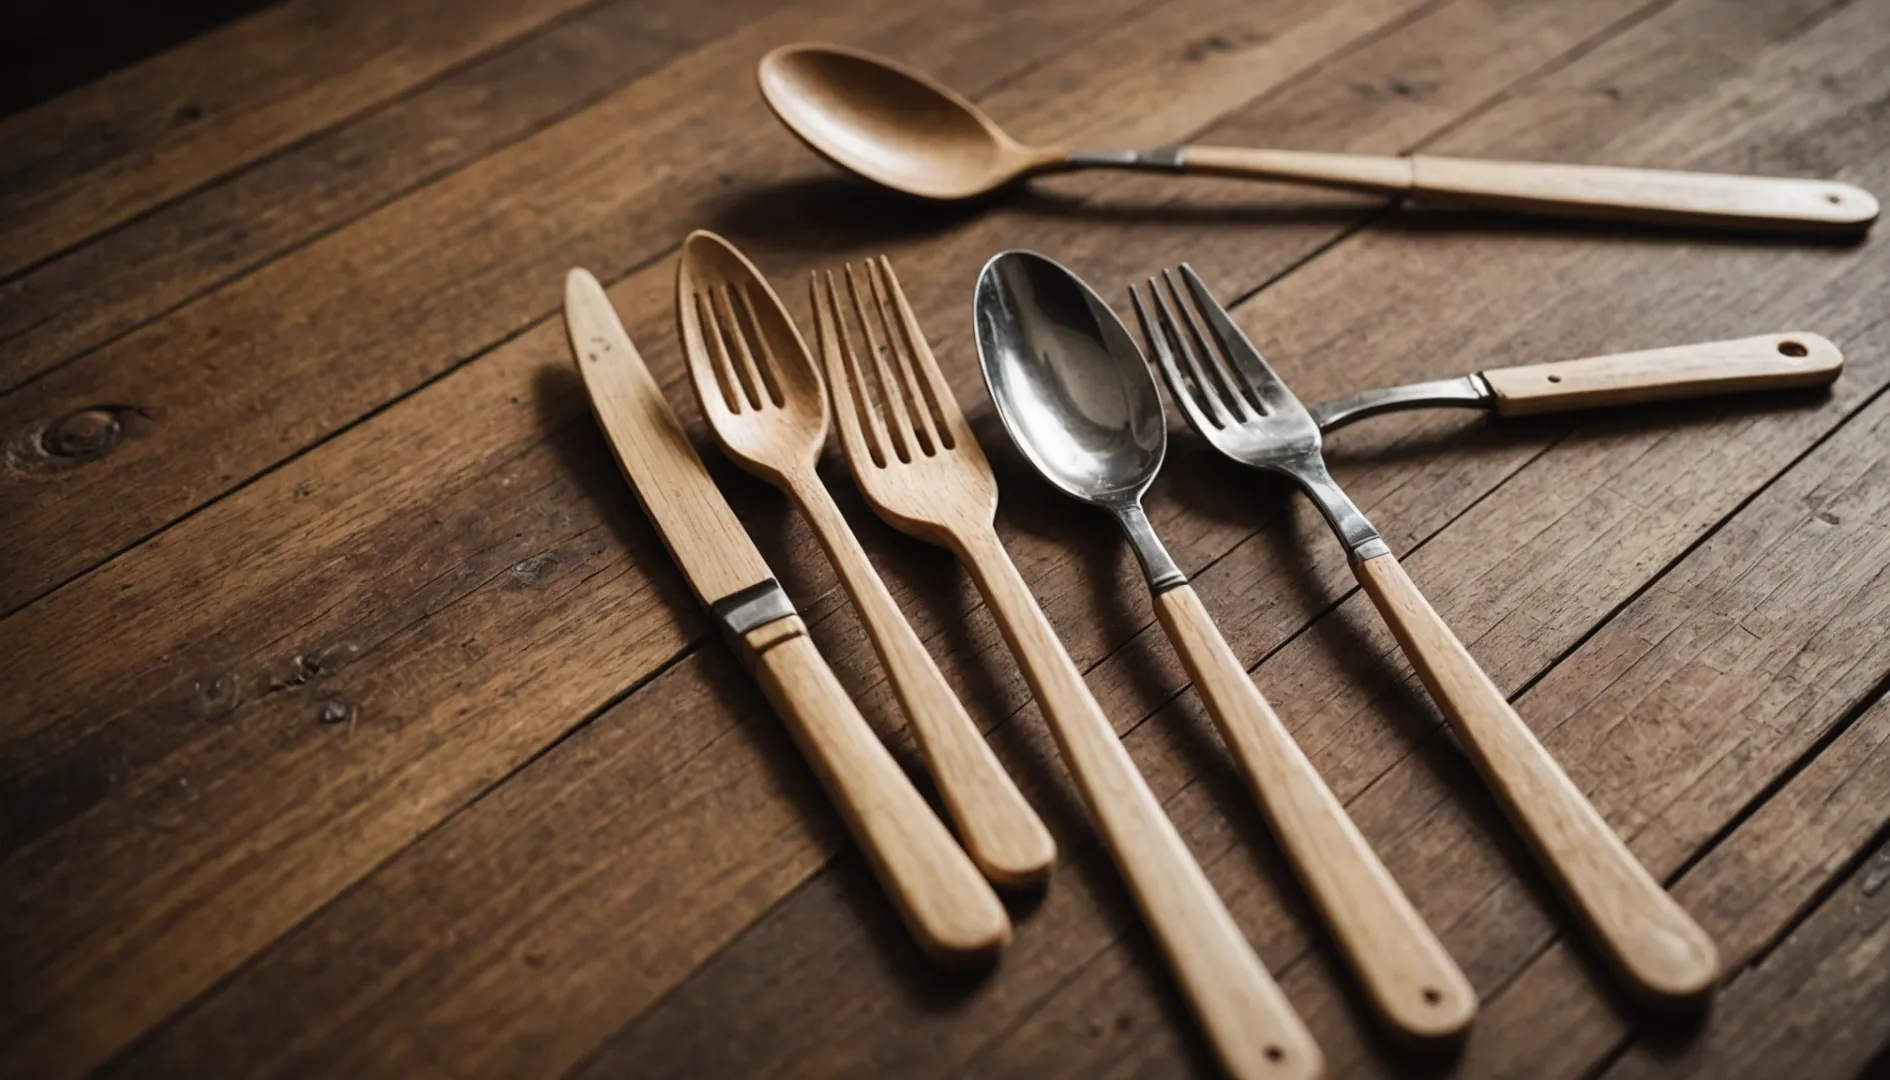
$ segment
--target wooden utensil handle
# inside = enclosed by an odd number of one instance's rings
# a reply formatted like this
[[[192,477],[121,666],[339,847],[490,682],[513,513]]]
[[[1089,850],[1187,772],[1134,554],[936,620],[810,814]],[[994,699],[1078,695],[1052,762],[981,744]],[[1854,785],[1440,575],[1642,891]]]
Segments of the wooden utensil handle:
[[[1720,970],[1716,947],[1703,930],[1659,885],[1556,763],[1458,639],[1451,632],[1392,555],[1385,554],[1357,565],[1355,572],[1498,800],[1633,988],[1658,1005],[1681,1005],[1710,993]]]
[[[956,967],[988,963],[1010,939],[1009,917],[995,894],[862,717],[808,637],[798,616],[788,616],[754,630],[745,638],[754,675],[823,784],[915,939],[937,964]]]
[[[1383,1019],[1407,1042],[1438,1044],[1462,1037],[1477,1011],[1473,988],[1381,862],[1234,655],[1191,586],[1185,584],[1156,594],[1155,609],[1224,740],[1240,764],[1275,834]]]
[[[1832,181],[1731,175],[1666,170],[1463,159],[1420,155],[1413,158],[1413,195],[1462,206],[1513,211],[1544,212],[1663,223],[1833,231],[1859,231],[1877,218],[1878,200],[1857,186]]]
[[[824,484],[811,471],[789,478],[790,488],[839,574],[908,717],[941,794],[971,856],[988,878],[1002,886],[1039,884],[1049,873],[1057,855],[1054,840],[995,756],[885,586]]]
[[[1424,155],[1404,157],[1189,145],[1183,155],[1183,168],[1190,172],[1312,184],[1384,194],[1407,194],[1455,206],[1691,225],[1849,232],[1862,230],[1876,219],[1879,208],[1876,198],[1857,186],[1833,181],[1729,175],[1665,170],[1465,159]]]
[[[1496,395],[1499,414],[1520,415],[1766,389],[1786,389],[1830,384],[1843,368],[1843,355],[1828,339],[1810,332],[1788,332],[1731,340],[1489,370],[1481,373]]]
[[[1227,1073],[1242,1078],[1316,1077],[1323,1071],[1322,1055],[1304,1025],[1260,961],[1152,793],[993,532],[961,541],[957,552],[968,565],[1020,665],[1119,870]]]

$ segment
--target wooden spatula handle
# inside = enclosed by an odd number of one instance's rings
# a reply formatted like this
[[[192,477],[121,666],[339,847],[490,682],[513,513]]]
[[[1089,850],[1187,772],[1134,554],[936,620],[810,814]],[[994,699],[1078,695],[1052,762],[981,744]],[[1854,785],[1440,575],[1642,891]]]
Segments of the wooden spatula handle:
[[[1494,684],[1419,591],[1393,555],[1385,554],[1358,564],[1355,573],[1456,732],[1463,747],[1518,828],[1629,983],[1655,1005],[1683,1005],[1710,993],[1719,974],[1718,952],[1709,937],[1645,869],[1544,748]]]
[[[1255,953],[1142,777],[994,533],[962,539],[954,546],[971,571],[1021,667],[1106,844],[1169,965],[1228,1073],[1239,1078],[1275,1080],[1320,1076],[1324,1065],[1317,1045]]]
[[[1522,415],[1768,389],[1790,389],[1830,384],[1843,368],[1843,355],[1830,340],[1810,332],[1787,332],[1746,338],[1488,370],[1481,373],[1496,395],[1499,414]]]
[[[1224,739],[1240,765],[1275,834],[1383,1019],[1406,1042],[1436,1044],[1461,1038],[1477,1011],[1473,988],[1381,862],[1234,655],[1191,586],[1185,584],[1156,594],[1155,610]]]
[[[809,638],[799,617],[790,615],[752,631],[746,639],[753,674],[816,773],[913,936],[936,963],[957,968],[989,962],[1011,937],[1008,916],[996,895],[863,718]]]

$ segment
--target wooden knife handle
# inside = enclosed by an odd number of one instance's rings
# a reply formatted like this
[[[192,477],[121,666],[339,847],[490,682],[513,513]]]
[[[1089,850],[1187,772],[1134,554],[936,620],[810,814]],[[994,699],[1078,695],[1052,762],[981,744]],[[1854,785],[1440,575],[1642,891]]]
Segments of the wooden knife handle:
[[[1544,748],[1471,655],[1430,606],[1394,556],[1385,554],[1358,564],[1355,573],[1453,727],[1468,754],[1507,813],[1633,989],[1656,1005],[1676,1006],[1695,1002],[1711,992],[1720,971],[1717,950],[1705,932],[1645,869]]]
[[[1833,181],[1734,175],[1652,169],[1466,159],[1418,155],[1412,158],[1412,196],[1467,207],[1682,225],[1850,232],[1863,230],[1878,216],[1878,200],[1860,187]]]
[[[1324,1059],[1307,1029],[1253,950],[1136,767],[994,532],[960,539],[955,546],[975,578],[1022,669],[1116,865],[1226,1072],[1242,1080],[1283,1080],[1321,1076]]]
[[[913,936],[934,962],[953,968],[990,962],[1010,938],[1010,921],[999,899],[866,722],[809,639],[799,616],[788,616],[753,630],[745,638],[753,674],[828,792]]]
[[[1372,1004],[1395,1034],[1408,1043],[1435,1045],[1461,1038],[1476,1014],[1476,997],[1471,985],[1391,876],[1234,655],[1191,586],[1185,584],[1156,594],[1155,609],[1223,738],[1242,767],[1254,795],[1307,890],[1364,985]]]
[[[1494,369],[1481,373],[1496,395],[1496,409],[1502,415],[1523,415],[1768,389],[1785,389],[1826,385],[1835,380],[1843,367],[1843,355],[1831,341],[1813,332],[1786,332],[1739,339],[1648,350],[1574,360]]]

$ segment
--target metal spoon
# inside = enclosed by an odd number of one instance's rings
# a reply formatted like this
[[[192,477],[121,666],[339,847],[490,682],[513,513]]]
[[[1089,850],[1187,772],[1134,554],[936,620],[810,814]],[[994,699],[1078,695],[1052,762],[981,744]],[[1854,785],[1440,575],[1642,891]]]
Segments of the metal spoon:
[[[1437,1043],[1459,1038],[1475,1015],[1475,992],[1380,862],[1259,691],[1156,536],[1140,502],[1165,457],[1166,428],[1159,391],[1134,339],[1106,304],[1074,274],[1048,258],[1028,252],[1006,252],[989,261],[980,275],[974,306],[978,347],[985,377],[1004,427],[1025,456],[1048,481],[1068,495],[1112,512],[1127,534],[1147,577],[1161,621],[1277,836],[1387,1024],[1408,1042]]]
[[[923,73],[866,52],[831,45],[797,44],[776,49],[763,58],[757,71],[762,95],[783,123],[816,151],[840,166],[890,188],[926,198],[956,201],[983,195],[1031,174],[1095,167],[1180,171],[1312,184],[1491,209],[1702,225],[1858,232],[1878,216],[1878,200],[1858,187],[1837,182],[1592,166],[1486,161],[1425,156],[1383,156],[1201,146],[1170,146],[1149,150],[1095,149],[1026,145],[1007,134],[973,104]]]

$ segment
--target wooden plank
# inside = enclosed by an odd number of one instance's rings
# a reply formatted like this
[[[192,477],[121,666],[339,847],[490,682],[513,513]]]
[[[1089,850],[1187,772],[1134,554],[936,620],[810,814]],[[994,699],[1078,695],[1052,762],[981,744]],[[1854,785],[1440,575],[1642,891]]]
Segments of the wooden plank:
[[[1787,435],[1765,423],[1741,432],[1732,424],[1705,425],[1613,445],[1561,445],[1499,496],[1508,511],[1445,546],[1434,540],[1417,561],[1446,575],[1452,565],[1463,568],[1444,580],[1462,592],[1448,611],[1459,626],[1473,628],[1477,650],[1509,685],[1519,685],[1585,632],[1590,619],[1607,613],[1615,599],[1598,590],[1633,589],[1650,566],[1658,566],[1738,501],[1748,481],[1780,466],[1835,418],[1828,413],[1822,424]],[[848,929],[855,912],[821,905],[836,900],[834,891],[808,887],[732,949],[665,1003],[664,1010],[601,1059],[599,1074],[632,1060],[653,1061],[681,1070],[757,1065],[764,1050],[792,1061],[834,1061],[822,1053],[891,1062],[921,1057],[935,1067],[962,1059],[935,1056],[962,1043],[964,1027],[1010,1023],[1018,1000],[1035,1000],[1019,969],[1033,970],[1045,961],[1031,949],[1032,925],[1021,925],[1017,951],[993,984],[943,1018],[898,991],[904,976],[878,977],[874,944]],[[1016,1057],[974,1057],[971,1068],[980,1073],[1053,1067],[1061,1071],[1158,1065],[1181,1051],[1164,1019],[1175,1014],[1143,984],[1158,976],[1131,938],[1131,947],[1102,954],[1119,963],[1053,971],[1032,983],[1084,992],[1083,1005],[1058,1012],[1005,1045]],[[1535,300],[1562,281],[1582,281],[1584,266],[1628,263],[1619,250],[1582,257],[1577,243],[1555,244],[1538,235],[1527,240],[1550,248],[1538,253],[1512,240],[1507,258],[1494,261],[1487,278],[1477,274],[1459,302],[1476,315],[1475,328],[1528,326],[1529,334],[1565,337],[1573,327],[1641,321],[1667,289],[1686,288],[1680,258],[1645,258],[1647,304],[1621,304],[1637,288],[1617,274],[1610,289],[1575,294],[1566,310],[1539,308]],[[1443,764],[1420,760],[1381,779],[1372,806],[1353,805],[1384,851],[1403,852],[1396,870],[1422,906],[1453,917],[1469,909],[1488,888],[1527,862],[1517,853],[1457,843],[1442,852],[1403,831],[1428,803],[1449,802],[1445,778],[1430,774]],[[1352,297],[1372,298],[1381,307],[1371,326],[1405,326],[1396,316],[1428,297],[1429,316],[1410,325],[1452,324],[1439,279],[1490,258],[1498,244],[1471,245],[1463,260],[1428,268],[1426,238],[1403,236],[1365,249],[1382,275],[1339,277],[1325,289],[1297,286],[1326,269],[1326,259],[1260,298],[1265,312],[1244,315],[1250,328],[1275,338],[1319,332],[1323,324],[1299,311],[1342,312]],[[1333,731],[1355,707],[1356,696],[1333,692],[1359,674],[1318,658],[1314,648],[1289,648],[1260,671],[1266,686],[1287,715],[1322,745],[1314,754],[1334,781],[1356,791],[1381,774],[1386,742],[1396,748],[1409,702],[1373,710],[1393,735],[1374,739],[1351,723]],[[1723,315],[1693,307],[1685,318],[1768,318],[1788,311],[1822,325],[1828,317],[1859,336],[1882,316],[1867,299],[1830,277],[1794,296],[1762,297],[1771,284],[1763,264],[1780,258],[1776,251],[1737,256],[1711,251],[1689,255],[1704,282],[1752,281],[1756,294],[1740,296]],[[1851,80],[1871,70],[1876,59],[1842,43],[1867,39],[1856,24],[1837,21],[1793,54],[1782,49],[1772,57],[1765,78],[1803,62],[1828,61],[1835,78]],[[1501,955],[1519,940],[1505,932],[1502,920],[1520,917],[1498,905],[1458,931],[1453,944],[1476,960],[1485,986],[1498,985],[1530,951]],[[1292,935],[1277,928],[1284,909],[1253,899],[1269,885],[1245,868],[1216,867],[1255,939],[1266,946]],[[1072,925],[1085,903],[1059,904],[1062,893],[1053,889],[1036,930],[1058,938],[1041,949],[1065,957],[1099,949],[1107,939]],[[1636,71],[1660,71],[1651,55],[1668,51],[1680,70],[1699,62],[1673,43],[1707,23],[1728,26],[1727,12],[1694,7],[1670,33],[1647,43],[1647,53],[1601,59]],[[1173,808],[1209,818],[1188,833],[1203,854],[1227,850],[1229,826],[1213,819],[1239,811],[1238,786],[1223,800],[1201,791]],[[726,1016],[738,1001],[744,1025],[733,1047],[688,1036],[711,1012]],[[1881,384],[1881,356],[1864,339],[1862,364],[1845,377],[1864,380],[1841,391],[1848,406]],[[826,978],[817,1005],[795,991],[801,972],[865,971],[856,987]],[[1199,773],[1205,766],[1183,735],[1172,735],[1174,772]],[[1356,652],[1355,628],[1370,625],[1369,615],[1331,627],[1328,648]],[[1512,532],[1539,530],[1558,517],[1555,531],[1518,550]],[[1315,981],[1307,964],[1288,985],[1302,1002]],[[1846,626],[1868,642],[1872,611],[1868,607]],[[1208,595],[1245,595],[1247,581],[1208,587]],[[1771,99],[1750,79],[1725,91]],[[1475,577],[1482,560],[1497,560],[1490,586]],[[1296,557],[1318,541],[1316,527],[1303,550],[1291,539],[1278,542]],[[1672,113],[1648,116],[1649,125],[1676,124]],[[1546,929],[1553,903],[1530,916]],[[1772,266],[1782,283],[1809,264],[1794,269]],[[1458,831],[1474,835],[1485,825],[1467,819]],[[1288,373],[1288,378],[1318,380],[1317,369]],[[1618,478],[1627,465],[1640,483],[1630,486]],[[1806,709],[1837,708],[1842,702],[1804,702]],[[1514,578],[1520,567],[1538,572],[1536,581]],[[1437,861],[1419,878],[1411,862]],[[1384,311],[1386,291],[1406,298]],[[1491,955],[1465,948],[1488,940]],[[1662,478],[1668,489],[1648,489],[1649,478]],[[1837,587],[1869,588],[1848,576]],[[1499,513],[1494,500],[1478,508],[1485,515]],[[1424,577],[1427,590],[1437,599],[1436,578]],[[1392,244],[1407,248],[1403,259],[1392,258]],[[1289,350],[1268,350],[1278,364]],[[1469,783],[1460,770],[1445,776]],[[1458,879],[1469,892],[1452,893]],[[1155,750],[1139,751],[1146,764]],[[1507,275],[1511,290],[1496,284]]]
[[[7,927],[33,927],[4,940],[10,971],[46,970],[43,980],[13,980],[9,1016],[33,1017],[11,1051],[31,1061],[72,1046],[61,1035],[89,1031],[79,1055],[102,1055],[219,975],[375,863],[671,657],[700,631],[699,617],[637,521],[624,522],[622,486],[596,442],[580,398],[560,378],[569,364],[556,327],[544,326],[335,443],[346,462],[305,459],[267,481],[253,505],[198,516],[205,540],[169,537],[94,578],[0,625],[24,645],[52,628],[109,625],[167,658],[162,686],[128,652],[92,651],[106,665],[7,687],[11,822]],[[668,337],[666,264],[619,288],[618,298],[644,341]],[[1327,52],[1349,40],[1356,27],[1313,4],[1274,38],[1291,55],[1329,34]],[[1016,86],[1052,106],[1096,89],[1052,65]],[[1023,13],[1035,32],[1010,59],[1025,63],[1055,45],[1039,14]],[[80,658],[64,646],[21,659],[23,670],[53,671]],[[1209,86],[1228,86],[1239,54],[1202,73]],[[1172,55],[1144,33],[1141,56],[1167,70]],[[933,48],[953,47],[935,26],[907,24]],[[233,568],[268,565],[250,593]],[[1112,40],[1125,58],[1135,57],[1133,26]],[[673,380],[677,361],[664,349],[653,353]],[[492,505],[495,490],[519,501],[509,512]],[[1088,12],[1073,12],[1068,27],[1087,25]],[[798,562],[812,551],[796,536]],[[96,903],[72,904],[77,889]]]
[[[613,3],[581,12],[340,126],[320,133],[147,213],[0,284],[0,391],[4,391],[140,326],[355,218],[459,169],[774,6],[775,0],[709,5]]]
[[[1834,893],[1755,968],[1742,973],[1724,992],[1701,1033],[1677,1049],[1663,1041],[1643,1040],[1604,1075],[1614,1080],[1642,1077],[1722,1077],[1732,1075],[1848,1078],[1881,1075],[1881,1052],[1890,1045],[1890,890],[1885,889],[1890,852],[1889,843],[1845,878]]]
[[[463,958],[470,967],[463,969],[454,966],[452,974],[428,979],[426,983],[453,997],[445,1002],[427,998],[422,987],[411,985],[404,986],[401,1002],[413,1011],[395,1015],[390,1011],[395,1005],[368,1005],[367,999],[381,1000],[373,984],[374,976],[368,968],[338,963],[324,970],[327,980],[321,988],[304,987],[303,991],[312,1002],[348,1001],[349,1005],[332,1007],[349,1010],[363,1010],[371,1018],[362,1024],[385,1024],[390,1032],[401,1025],[403,1016],[408,1022],[425,1024],[423,1017],[453,1012],[462,1006],[485,1021],[477,1027],[487,1037],[496,1039],[511,1025],[531,1026],[534,1006],[530,978],[520,982],[514,975],[516,967],[489,956],[472,956]],[[620,859],[633,862],[642,859],[639,851],[617,842],[607,842],[594,848],[584,839],[591,830],[574,823],[556,831],[559,854],[549,858],[558,865],[590,869],[582,871],[582,880],[572,881],[568,893],[564,886],[547,886],[558,894],[556,913],[534,908],[530,916],[534,924],[563,924],[587,926],[609,926],[611,912],[625,902],[625,893],[618,891],[617,871],[598,868],[615,864]],[[161,1040],[159,1048],[152,1052],[162,1061],[171,1053],[184,1053],[187,1060],[203,1061],[189,1057],[190,1047],[209,1048],[199,1051],[221,1061],[240,1061],[255,1050],[237,1034],[251,1021],[250,1013],[267,999],[276,1010],[283,1008],[284,990],[290,983],[275,980],[294,978],[288,970],[272,962],[250,969],[257,973],[240,981],[228,999],[220,998],[203,1019],[193,1018]],[[1068,631],[1080,654],[1092,657],[1098,655],[1097,639],[1102,638],[1102,648],[1107,649],[1107,639],[1097,632],[1098,628],[1123,622],[1120,611],[1106,605],[1106,619],[1082,617],[1084,606],[1094,606],[1097,591],[1110,591],[1119,580],[1124,595],[1132,595],[1140,587],[1132,578],[1118,574],[1131,575],[1135,572],[1111,557],[1105,564],[1092,568],[1080,565],[1066,568],[1053,575],[1043,571],[1041,565],[1033,565],[1032,570],[1049,588],[1040,590],[1053,596],[1053,614]],[[308,938],[298,936],[289,948],[298,952],[309,942],[333,940],[338,932],[324,928],[339,923],[352,926],[357,918],[385,934],[379,940],[388,943],[374,952],[377,957],[403,956],[411,963],[457,965],[460,961],[446,957],[430,959],[440,926],[429,912],[417,911],[411,922],[399,914],[402,906],[391,901],[371,914],[362,913],[346,902],[320,920],[321,930],[310,929]],[[1034,791],[1041,793],[1039,801],[1056,820],[1056,825],[1066,838],[1081,835],[1080,818],[1070,811],[1071,804],[1066,795],[1059,797],[1054,771],[1041,745],[1027,746],[1013,754],[1011,759],[1019,768],[1020,775],[1036,780]],[[456,837],[451,844],[456,849],[471,849],[483,851],[519,851],[519,843],[506,839],[512,835],[506,816],[477,812],[447,829]],[[803,973],[811,986],[833,973],[833,964],[860,963],[868,967],[880,966],[877,945],[856,951],[837,950],[828,962],[801,952],[792,954],[801,964],[793,965],[793,970]],[[523,930],[506,930],[518,913],[502,910],[486,910],[470,916],[479,928],[469,932],[475,938],[504,940]],[[672,894],[657,897],[643,891],[636,894],[639,910],[654,909],[682,918],[698,901],[686,887]],[[601,950],[620,957],[628,967],[625,974],[634,969],[636,950],[647,947],[632,934],[629,941],[603,937],[586,940],[586,950]],[[1058,526],[1063,534],[1056,546],[1032,543],[1027,535],[1020,538],[1028,563],[1040,563],[1047,552],[1070,549],[1070,537],[1086,532],[1080,520],[1073,525],[1066,522]],[[668,314],[662,310],[661,299],[638,301],[632,298],[639,295],[628,284],[620,291],[620,300],[635,313],[634,319],[646,319],[658,325]],[[401,880],[434,880],[447,871],[435,863],[430,845],[424,845],[411,856],[422,869],[400,872],[414,877]],[[535,770],[529,775],[544,778],[531,781],[539,799],[549,797],[553,787],[539,788],[538,784],[552,785],[569,781],[570,772],[540,774]],[[1466,26],[1453,19],[1445,22],[1436,40],[1481,41],[1480,35],[1460,33]],[[859,918],[857,906],[870,907],[874,901],[870,891],[848,897],[846,913],[842,917],[851,926]],[[1411,363],[1411,356],[1399,356],[1391,359],[1387,367],[1369,374],[1387,377],[1419,374],[1413,369],[1397,370],[1396,363]],[[494,868],[495,881],[508,880],[519,872],[517,863],[507,861]],[[955,372],[965,381],[960,390],[969,384],[969,372],[960,341]],[[988,626],[974,625],[967,634],[983,642],[981,649],[989,649]],[[583,758],[574,759],[555,753],[545,761],[559,760],[561,769],[580,768]],[[327,1060],[320,1055],[342,1051],[318,1048],[295,1052],[310,1055],[300,1061]],[[537,852],[542,859],[547,839],[539,833],[525,850]],[[1060,883],[1052,890],[1051,903],[1056,903],[1069,889],[1083,886]],[[751,914],[772,899],[772,894],[749,897]],[[1047,910],[1034,917],[1033,925],[1041,926],[1053,918],[1059,925],[1062,919]],[[711,791],[719,782],[712,773],[700,777],[694,782]],[[1356,80],[1356,71],[1334,70],[1333,78],[1345,80],[1340,86]],[[1226,239],[1221,258],[1230,258],[1228,253],[1245,237]],[[1092,240],[1094,248],[1083,253],[1090,258],[1099,258],[1105,243]],[[1493,475],[1491,482],[1527,456],[1522,453]],[[465,882],[463,888],[468,895],[485,892],[477,882]],[[1007,960],[1006,971],[1014,964],[1028,963],[1028,958],[1015,953]],[[1084,578],[1093,578],[1100,573],[1109,584],[1085,586]],[[477,987],[472,997],[460,998],[454,990],[461,987]],[[1190,554],[1184,557],[1194,569],[1200,567],[1202,554]],[[1471,487],[1463,495],[1464,503],[1473,500],[1480,490]],[[1181,237],[1182,250],[1190,250],[1185,244],[1201,242],[1198,237]],[[1016,463],[1012,459],[1007,483],[1016,483]],[[1513,444],[1496,448],[1510,455],[1517,455],[1517,447]],[[1372,504],[1372,484],[1359,491]],[[973,693],[973,701],[987,700],[993,695]],[[1139,249],[1134,258],[1146,258],[1151,253],[1146,249]],[[1349,373],[1337,373],[1330,377],[1335,381],[1344,381]],[[677,1050],[700,1046],[699,1042],[684,1042]],[[1118,681],[1116,702],[1122,702],[1123,685]],[[1496,36],[1489,39],[1506,48],[1509,43]],[[1437,473],[1437,462],[1429,461],[1427,471]],[[936,563],[920,566],[936,575]],[[1051,944],[1060,949],[1067,943],[1061,938]],[[1285,567],[1281,567],[1281,584],[1288,580]],[[1046,519],[1054,515],[1040,514],[1025,516]],[[1133,715],[1118,712],[1125,721],[1133,719]],[[1100,879],[1107,888],[1108,877],[1105,872]],[[1237,496],[1228,500],[1232,504],[1243,500]],[[657,292],[657,284],[653,282],[648,291]],[[309,973],[304,969],[296,968],[304,978]],[[1465,64],[1466,70],[1475,70],[1477,65]],[[558,965],[553,963],[546,970],[557,971]],[[301,1022],[314,1023],[320,1022],[305,1017]],[[1183,537],[1174,536],[1180,549]],[[1011,725],[1005,730],[1016,731],[1018,725]],[[1520,28],[1515,28],[1519,36],[1536,37],[1522,34]],[[1025,724],[1027,730],[1036,730],[1034,725]],[[968,266],[975,266],[975,261],[966,259]],[[964,677],[976,679],[975,671]],[[346,1042],[358,1041],[357,1037],[351,1036]],[[1017,699],[1012,695],[1007,700],[1014,703]],[[1284,628],[1282,633],[1290,633],[1292,628]],[[1419,39],[1428,44],[1434,39]],[[1209,595],[1227,595],[1218,591]],[[1300,624],[1295,616],[1294,628]],[[319,944],[306,947],[320,949]],[[831,939],[819,938],[824,944]],[[1433,483],[1432,496],[1437,495]],[[639,305],[649,307],[643,312]]]
[[[355,0],[296,0],[224,26],[168,52],[0,122],[0,274],[3,278],[201,185],[437,76],[580,5],[584,0],[406,0],[388,4]]]
[[[0,422],[13,468],[0,473],[0,512],[16,525],[0,538],[0,613],[14,608],[377,407],[542,319],[555,303],[563,270],[582,262],[608,280],[656,258],[697,224],[747,234],[740,221],[773,223],[797,201],[777,202],[781,180],[829,173],[776,124],[751,89],[755,57],[783,39],[845,36],[864,16],[863,0],[827,0],[764,19],[563,121],[0,399]],[[1044,126],[1071,136],[1101,130],[1138,143],[1198,127],[1423,3],[1419,0],[1358,0],[1312,13],[1303,2],[1260,14],[1223,0],[1189,20],[1159,8],[1108,31],[1113,44],[1094,55],[1129,58],[1159,52],[1160,62],[1124,67],[1110,84],[1071,72],[1091,93],[1022,96],[1013,87],[990,103],[1027,136]],[[986,0],[956,0],[949,12],[908,12],[859,36],[861,44],[908,56],[975,93],[1005,69],[994,57],[1102,23],[1135,7],[1126,0],[1083,21],[1065,9],[1011,11]],[[49,456],[45,434],[73,415],[101,410],[119,427],[103,448]],[[1248,47],[1200,51],[1161,45],[1202,35],[1206,26]],[[948,47],[1012,27],[1020,39],[1006,50]],[[57,535],[62,543],[47,551],[27,538]],[[686,163],[671,156],[678,144],[692,147]],[[907,229],[929,227],[902,214]],[[1086,108],[1087,126],[1069,121]]]

